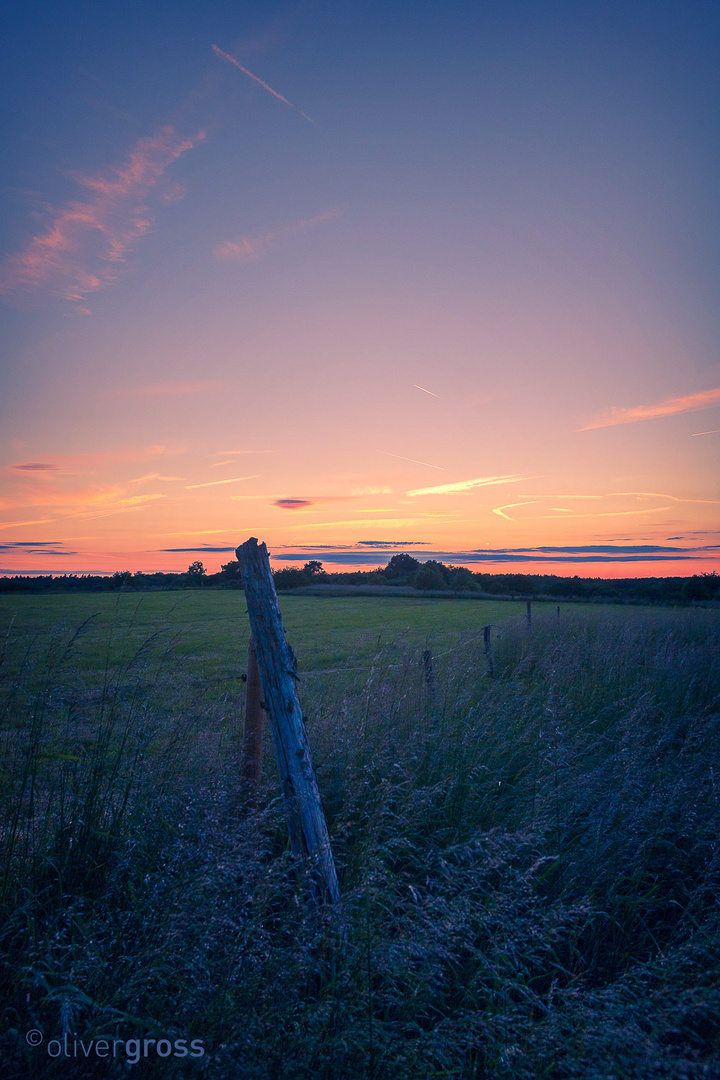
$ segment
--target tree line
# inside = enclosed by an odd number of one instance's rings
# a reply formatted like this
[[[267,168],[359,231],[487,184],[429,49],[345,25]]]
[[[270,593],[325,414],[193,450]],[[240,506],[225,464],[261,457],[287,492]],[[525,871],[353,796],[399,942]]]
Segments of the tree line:
[[[276,589],[285,591],[314,585],[393,586],[411,587],[422,592],[473,593],[490,597],[529,598],[550,598],[592,601],[619,601],[667,604],[720,601],[720,576],[715,572],[684,577],[607,579],[534,574],[474,572],[464,567],[447,565],[435,560],[421,562],[406,552],[392,555],[386,567],[367,571],[327,572],[319,560],[310,560],[301,567],[284,567],[273,572]],[[151,573],[120,571],[108,576],[95,575],[21,576],[0,578],[0,593],[30,593],[170,590],[192,588],[241,589],[239,564],[234,559],[223,565],[218,573],[209,574],[201,561],[195,560],[183,573]]]
[[[388,585],[412,587],[421,591],[440,591],[452,593],[470,593],[517,598],[541,597],[586,600],[616,600],[657,603],[684,603],[720,600],[720,576],[715,572],[685,577],[606,579],[534,574],[474,572],[464,567],[448,565],[432,560],[421,562],[407,553],[392,555],[387,566],[379,570],[327,573],[318,560],[310,561],[301,568],[289,567],[274,571],[276,589],[299,588],[318,583],[348,585]]]

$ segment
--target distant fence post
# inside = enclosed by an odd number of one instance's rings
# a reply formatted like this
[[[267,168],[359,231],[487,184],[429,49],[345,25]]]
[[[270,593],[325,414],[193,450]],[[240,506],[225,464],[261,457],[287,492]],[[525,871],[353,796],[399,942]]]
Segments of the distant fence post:
[[[526,604],[526,627],[528,635],[531,633],[532,627],[532,614],[531,601],[527,599]]]
[[[432,717],[436,719],[437,709],[437,687],[433,667],[432,652],[429,650],[425,650],[422,655],[422,663],[430,708]]]
[[[241,766],[241,776],[254,787],[258,786],[261,774],[263,742],[263,707],[262,686],[253,638],[251,633],[248,648],[248,662],[245,717],[244,721]]]
[[[483,628],[484,642],[484,652],[487,657],[488,667],[488,674],[491,679],[495,679],[495,668],[491,642],[491,626],[488,625]]]
[[[295,685],[297,679],[295,655],[286,638],[270,568],[266,545],[252,537],[237,548],[236,553],[240,567],[265,704],[269,720],[284,799],[292,852],[311,863],[316,899],[336,903],[341,897],[328,832]]]

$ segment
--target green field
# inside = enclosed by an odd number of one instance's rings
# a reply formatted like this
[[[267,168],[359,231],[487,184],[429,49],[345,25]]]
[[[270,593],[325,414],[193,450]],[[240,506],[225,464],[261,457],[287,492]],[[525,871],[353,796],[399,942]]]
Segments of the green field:
[[[720,779],[720,620],[716,610],[567,605],[533,604],[532,634],[527,633],[524,603],[410,598],[280,596],[286,630],[299,658],[299,690],[341,884],[342,902],[334,911],[314,908],[301,866],[292,861],[269,737],[260,791],[250,802],[238,779],[248,624],[241,592],[193,592],[0,598],[0,785],[1,998],[5,1006],[0,1052],[8,1077],[126,1077],[129,1062],[54,1060],[30,1050],[22,1034],[31,1028],[85,1038],[201,1038],[207,1049],[200,1071],[171,1060],[142,1060],[143,1075],[272,1080],[415,1080],[431,1076],[471,1080],[715,1078],[720,1075]],[[497,678],[489,679],[481,627],[492,624]],[[431,652],[438,689],[431,695],[420,660]]]
[[[76,651],[75,664],[91,679],[103,678],[109,663],[114,670],[128,664],[139,651],[151,645],[155,655],[169,653],[182,663],[183,671],[208,685],[234,682],[245,669],[249,627],[242,592],[189,590],[140,594],[0,596],[0,637],[10,636],[16,647],[20,641],[41,650],[52,636],[63,642],[84,626]],[[338,668],[368,668],[377,650],[390,645],[446,651],[465,636],[479,633],[485,624],[504,624],[524,617],[525,603],[506,601],[449,600],[382,597],[318,598],[281,595],[280,600],[287,637],[296,652],[300,674]],[[555,614],[555,607],[546,612],[536,604],[537,616]]]

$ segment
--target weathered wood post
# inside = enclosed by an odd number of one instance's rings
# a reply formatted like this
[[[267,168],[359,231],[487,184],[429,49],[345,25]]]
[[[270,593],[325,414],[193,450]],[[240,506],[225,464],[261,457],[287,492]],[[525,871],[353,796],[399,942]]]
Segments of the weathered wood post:
[[[488,625],[483,628],[484,642],[484,652],[487,657],[488,669],[488,674],[491,679],[495,679],[495,668],[491,642],[491,626]]]
[[[315,895],[319,901],[338,902],[340,893],[331,847],[295,684],[298,677],[296,658],[286,638],[270,568],[266,545],[253,537],[237,548],[236,553],[239,562],[266,710],[268,715],[284,799],[292,852],[311,864]]]
[[[437,715],[437,686],[434,673],[432,655],[431,650],[425,650],[422,655],[422,663],[431,715],[434,720]]]
[[[262,686],[253,638],[251,633],[248,648],[248,665],[246,689],[246,703],[242,745],[241,772],[242,778],[255,788],[259,785],[262,763],[263,741],[263,707]]]
[[[526,604],[526,629],[529,636],[532,630],[532,614],[531,601],[527,599]]]

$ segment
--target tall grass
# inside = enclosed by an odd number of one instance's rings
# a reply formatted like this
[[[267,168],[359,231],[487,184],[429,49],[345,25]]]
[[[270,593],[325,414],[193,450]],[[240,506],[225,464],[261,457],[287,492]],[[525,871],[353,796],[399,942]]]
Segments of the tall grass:
[[[644,620],[616,609],[599,618],[535,618],[531,639],[521,624],[501,630],[495,644],[498,678],[487,678],[481,633],[469,632],[433,654],[438,696],[430,702],[417,645],[379,639],[372,664],[354,672],[304,673],[300,691],[343,890],[338,911],[316,911],[289,849],[270,751],[259,800],[248,804],[238,782],[240,700],[206,693],[186,675],[166,635],[158,635],[117,668],[110,643],[102,686],[86,686],[77,652],[92,645],[93,623],[17,652],[11,639],[3,667],[0,765],[5,793],[2,824],[4,1066],[7,1076],[125,1076],[127,1061],[49,1059],[43,1047],[28,1048],[24,1032],[37,1027],[47,1036],[202,1038],[207,1052],[199,1062],[147,1059],[137,1067],[151,1075],[199,1072],[211,1078],[351,1078],[720,1077],[720,949],[719,890],[720,637],[716,612],[649,612]]]

